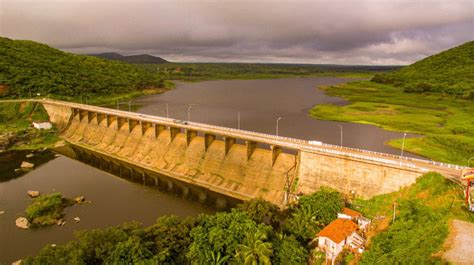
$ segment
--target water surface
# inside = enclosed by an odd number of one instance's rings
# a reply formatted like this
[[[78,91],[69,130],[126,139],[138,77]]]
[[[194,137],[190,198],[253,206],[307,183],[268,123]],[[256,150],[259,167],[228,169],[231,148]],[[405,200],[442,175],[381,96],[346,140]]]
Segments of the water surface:
[[[341,125],[342,127],[342,142],[344,146],[394,154],[400,154],[400,150],[385,145],[385,141],[403,137],[403,133],[386,131],[376,126],[352,123],[318,120],[309,116],[309,110],[317,104],[330,104],[343,105],[348,103],[343,98],[329,96],[317,87],[339,84],[351,79],[328,77],[320,77],[316,78],[299,78],[264,80],[237,80],[211,81],[192,83],[176,82],[176,89],[170,91],[163,94],[144,96],[135,100],[134,104],[138,105],[138,112],[155,115],[166,116],[166,104],[168,104],[169,117],[188,121],[188,110],[192,121],[235,128],[239,126],[238,118],[240,113],[240,129],[265,133],[276,134],[277,120],[280,116],[278,131],[279,135],[308,140],[314,140],[337,145],[341,144]]]

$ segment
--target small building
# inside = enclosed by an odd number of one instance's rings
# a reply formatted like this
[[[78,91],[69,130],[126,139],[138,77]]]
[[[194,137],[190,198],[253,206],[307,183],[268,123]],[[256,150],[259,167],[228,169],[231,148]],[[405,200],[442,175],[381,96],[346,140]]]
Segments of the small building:
[[[356,241],[360,241],[360,236],[357,235],[358,225],[351,220],[339,218],[332,222],[324,228],[317,234],[318,238],[318,248],[326,253],[326,258],[330,260],[333,265],[336,258],[346,245],[352,247]]]
[[[50,122],[46,121],[36,121],[32,123],[33,127],[39,130],[51,129],[52,128],[52,124]]]
[[[338,213],[338,218],[343,219],[351,220],[355,222],[356,222],[360,229],[365,231],[368,227],[371,221],[368,218],[364,217],[360,212],[344,207],[342,213]]]

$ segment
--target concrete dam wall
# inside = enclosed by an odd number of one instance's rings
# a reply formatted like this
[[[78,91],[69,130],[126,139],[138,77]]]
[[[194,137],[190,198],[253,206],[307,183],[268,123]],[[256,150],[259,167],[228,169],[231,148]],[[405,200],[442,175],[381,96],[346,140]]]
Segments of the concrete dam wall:
[[[50,115],[50,120],[60,128],[62,138],[71,143],[104,156],[108,156],[127,163],[229,196],[242,200],[260,197],[283,207],[296,193],[310,193],[318,190],[320,186],[329,186],[347,194],[351,193],[363,197],[368,197],[397,190],[401,187],[412,184],[423,173],[419,170],[374,162],[342,155],[305,149],[303,144],[283,142],[280,138],[256,133],[194,123],[178,122],[162,118],[71,103],[58,103],[49,101],[42,104]]]

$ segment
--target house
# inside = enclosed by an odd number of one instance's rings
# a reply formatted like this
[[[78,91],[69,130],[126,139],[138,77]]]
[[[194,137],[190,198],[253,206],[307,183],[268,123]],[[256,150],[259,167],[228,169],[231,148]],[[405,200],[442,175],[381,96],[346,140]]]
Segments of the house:
[[[326,258],[332,261],[333,265],[336,258],[346,245],[353,247],[357,247],[362,239],[363,244],[363,239],[356,233],[358,229],[358,225],[351,220],[343,218],[338,218],[332,222],[324,228],[318,233],[318,248],[326,253]]]
[[[44,121],[36,121],[32,123],[33,127],[39,130],[50,129],[52,128],[52,124],[50,122]]]
[[[342,213],[338,213],[338,218],[343,219],[351,220],[357,223],[360,229],[365,231],[368,227],[371,221],[368,218],[364,217],[360,212],[344,207]]]

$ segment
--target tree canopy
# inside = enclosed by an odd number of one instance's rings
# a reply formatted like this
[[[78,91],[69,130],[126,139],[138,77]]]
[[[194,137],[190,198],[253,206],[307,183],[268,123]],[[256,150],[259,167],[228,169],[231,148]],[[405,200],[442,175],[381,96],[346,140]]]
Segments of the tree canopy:
[[[0,37],[0,96],[19,97],[25,97],[39,93],[43,95],[51,94],[68,97],[78,97],[82,95],[107,95],[131,92],[138,89],[163,86],[163,80],[159,74],[134,65],[121,62],[105,60],[89,56],[71,54],[33,41],[16,40]]]
[[[459,96],[465,98],[474,99],[474,41],[470,41],[459,46],[428,57],[413,64],[390,73],[378,74],[374,76],[373,81],[380,83],[392,84],[403,89],[408,92],[436,92]]]

